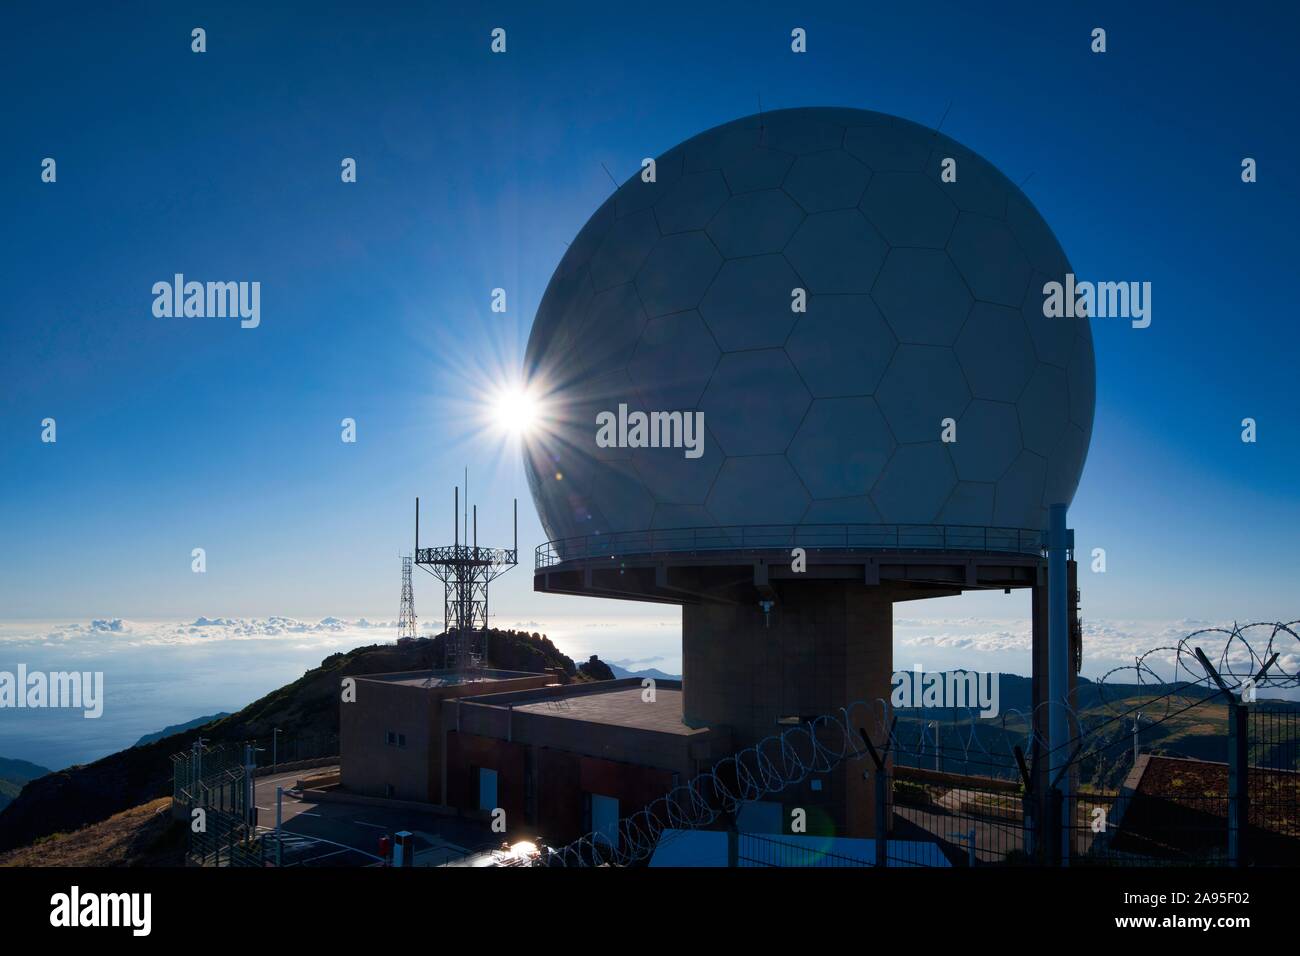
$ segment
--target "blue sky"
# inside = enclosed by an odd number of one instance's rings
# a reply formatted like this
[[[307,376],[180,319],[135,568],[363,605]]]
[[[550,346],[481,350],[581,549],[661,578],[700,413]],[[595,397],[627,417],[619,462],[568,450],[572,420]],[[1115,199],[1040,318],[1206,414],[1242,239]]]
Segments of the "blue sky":
[[[760,106],[847,105],[893,113],[942,127],[1022,182],[1082,277],[1152,281],[1153,325],[1139,332],[1116,320],[1096,327],[1098,405],[1092,447],[1071,517],[1080,549],[1107,548],[1108,573],[1083,577],[1084,612],[1094,619],[1294,619],[1296,611],[1297,446],[1295,286],[1295,9],[1265,4],[1248,17],[1218,3],[997,4],[935,3],[861,5],[495,5],[466,12],[431,4],[391,5],[382,15],[356,5],[138,4],[129,13],[85,4],[64,15],[26,3],[10,8],[4,58],[5,144],[0,153],[5,291],[0,401],[0,613],[4,621],[288,616],[396,618],[399,552],[410,547],[413,497],[425,500],[424,535],[449,537],[450,492],[467,463],[484,540],[508,541],[511,495],[520,497],[520,549],[529,556],[542,537],[516,450],[477,424],[486,392],[517,368],[533,313],[563,248],[612,188],[602,163],[623,180],[648,156]],[[262,325],[246,331],[229,319],[154,319],[150,286],[179,272],[196,279],[261,281]],[[499,623],[646,614],[646,608],[532,595],[528,569],[516,570],[495,591]],[[935,606],[934,614],[1024,614],[1028,600],[988,595]],[[417,583],[426,615],[441,602],[431,580]],[[491,56],[489,31],[506,27],[510,52]],[[1092,27],[1107,28],[1109,53],[1088,52]],[[342,157],[358,159],[358,184],[339,183]],[[1241,157],[1258,159],[1259,183],[1240,182]],[[809,53],[790,53],[789,31],[807,29]],[[1258,444],[1240,442],[1240,420],[1258,419]],[[192,27],[207,29],[208,53],[190,53]],[[508,290],[508,314],[489,311],[494,286]],[[58,183],[40,183],[40,161],[57,158]],[[339,441],[341,418],[357,419],[358,443]],[[58,420],[58,444],[39,442],[44,417]],[[193,547],[207,549],[208,573],[190,573]]]

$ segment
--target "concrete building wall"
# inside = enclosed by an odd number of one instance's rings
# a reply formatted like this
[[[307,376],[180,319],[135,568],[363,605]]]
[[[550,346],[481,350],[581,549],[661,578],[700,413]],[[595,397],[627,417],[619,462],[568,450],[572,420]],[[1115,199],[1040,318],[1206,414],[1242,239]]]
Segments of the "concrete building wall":
[[[441,734],[436,732],[437,701],[429,694],[413,686],[358,679],[356,702],[340,702],[340,723],[341,787],[363,795],[427,802],[430,797],[430,780],[441,751]],[[388,732],[404,734],[406,743],[404,748],[387,743]]]
[[[783,581],[776,585],[778,600],[766,620],[757,604],[702,603],[683,607],[683,655],[684,721],[690,726],[730,727],[738,750],[784,730],[781,719],[805,720],[833,712],[855,700],[889,699],[891,689],[893,596],[889,588],[838,581]],[[862,779],[863,763],[849,762],[823,778],[822,791],[792,790],[781,796],[782,805],[812,807],[831,818],[836,835],[863,837],[874,833],[873,787]]]
[[[340,726],[341,788],[364,795],[434,803],[445,803],[443,791],[444,739],[442,701],[495,690],[516,691],[547,686],[554,678],[546,674],[508,676],[498,680],[422,686],[420,673],[358,676],[356,680],[356,700],[351,703],[340,701]],[[387,743],[388,732],[405,735],[405,747]]]

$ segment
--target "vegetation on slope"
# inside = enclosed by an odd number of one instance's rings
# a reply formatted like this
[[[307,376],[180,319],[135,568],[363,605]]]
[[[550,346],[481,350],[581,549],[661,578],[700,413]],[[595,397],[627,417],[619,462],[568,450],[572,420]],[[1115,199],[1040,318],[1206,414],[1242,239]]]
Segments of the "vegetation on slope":
[[[0,854],[0,866],[72,866],[83,867],[160,866],[180,866],[184,863],[185,834],[183,825],[171,818],[171,797],[159,799],[127,810],[74,832],[49,835],[24,848]]]

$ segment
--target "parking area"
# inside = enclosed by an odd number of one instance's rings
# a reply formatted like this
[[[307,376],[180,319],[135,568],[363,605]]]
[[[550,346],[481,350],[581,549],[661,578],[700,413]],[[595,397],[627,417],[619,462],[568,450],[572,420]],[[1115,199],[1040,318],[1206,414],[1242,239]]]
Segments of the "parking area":
[[[334,802],[320,802],[287,792],[304,772],[300,771],[257,778],[255,785],[259,829],[265,832],[275,830],[277,788],[284,787],[281,808],[281,866],[381,866],[380,839],[402,830],[413,833],[415,846],[415,866],[437,866],[451,864],[500,845],[500,839],[485,824],[416,810]],[[310,772],[323,774],[333,768],[322,767]],[[273,843],[268,843],[268,854],[274,853]]]

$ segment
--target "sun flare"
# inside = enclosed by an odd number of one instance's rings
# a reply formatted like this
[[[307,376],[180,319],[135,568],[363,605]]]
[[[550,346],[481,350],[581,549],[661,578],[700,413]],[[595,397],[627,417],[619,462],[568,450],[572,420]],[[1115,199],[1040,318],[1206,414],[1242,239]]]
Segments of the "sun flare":
[[[521,386],[512,386],[503,389],[496,394],[492,403],[492,418],[497,427],[508,434],[516,436],[525,436],[537,426],[539,415],[538,401],[528,388]]]

